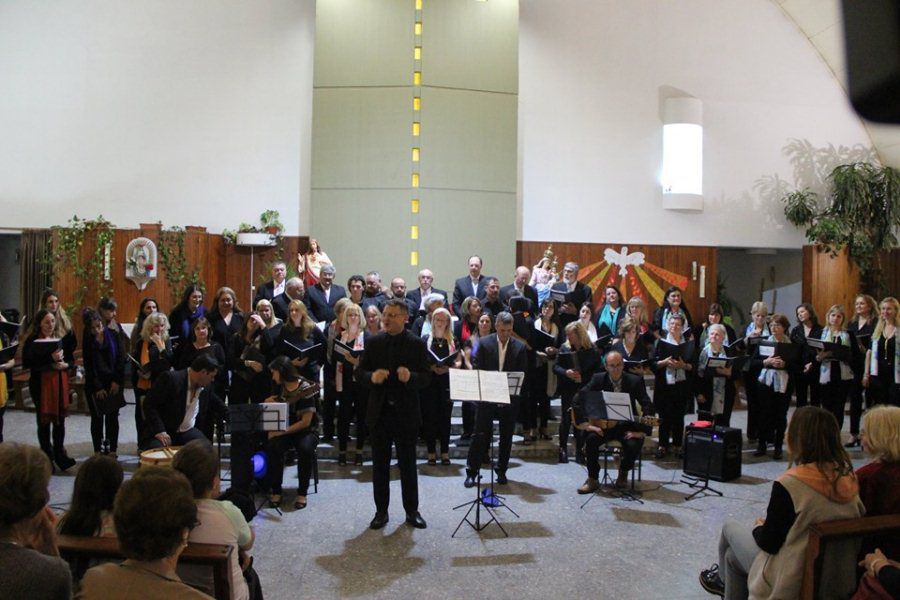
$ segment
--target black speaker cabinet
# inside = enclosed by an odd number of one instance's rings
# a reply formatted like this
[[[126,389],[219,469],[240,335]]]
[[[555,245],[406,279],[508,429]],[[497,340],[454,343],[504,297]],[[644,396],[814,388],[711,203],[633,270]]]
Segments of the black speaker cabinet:
[[[895,0],[843,0],[843,18],[845,34],[848,81],[848,91],[852,105],[860,115],[868,119],[889,123],[900,123],[900,4]]]
[[[685,431],[684,442],[684,450],[683,471],[686,475],[720,481],[729,481],[741,477],[741,470],[742,434],[740,429],[717,426],[718,427],[696,428],[688,426]]]

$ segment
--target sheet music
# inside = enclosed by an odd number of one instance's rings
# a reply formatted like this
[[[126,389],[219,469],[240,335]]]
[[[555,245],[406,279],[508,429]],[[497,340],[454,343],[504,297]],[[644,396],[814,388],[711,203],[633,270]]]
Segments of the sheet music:
[[[450,369],[450,379],[451,399],[462,401],[476,401],[510,404],[509,385],[509,380],[506,372]]]
[[[136,323],[120,323],[123,333],[129,338],[131,337],[135,324]]]
[[[759,352],[760,356],[765,357],[770,357],[774,356],[775,352],[775,346],[763,345],[759,345]]]
[[[820,350],[825,348],[825,342],[814,338],[807,338],[806,343],[809,346],[814,348],[821,349]]]
[[[728,367],[729,358],[720,357],[708,357],[706,368],[711,368]]]
[[[480,375],[481,401],[488,402],[510,404],[509,385],[509,380],[506,372],[490,371],[479,371]]]
[[[481,400],[481,394],[479,380],[479,372],[474,370],[452,369],[449,371],[451,396],[452,400],[467,401],[477,401]]]
[[[630,397],[629,393],[621,392],[603,391],[603,397],[606,405],[607,417],[609,420],[622,421],[633,421],[634,419]]]
[[[283,431],[287,429],[287,403],[279,402],[267,402],[258,404],[262,410],[260,418],[263,431]]]

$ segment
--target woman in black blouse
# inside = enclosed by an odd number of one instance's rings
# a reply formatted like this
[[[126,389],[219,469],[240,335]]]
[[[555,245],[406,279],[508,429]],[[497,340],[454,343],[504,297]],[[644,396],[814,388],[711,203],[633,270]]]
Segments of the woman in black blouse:
[[[144,320],[151,314],[155,312],[160,312],[157,301],[151,297],[146,297],[141,300],[135,322],[131,332],[130,341],[130,347],[133,351],[141,337]]]
[[[233,343],[235,334],[239,332],[243,326],[245,316],[238,304],[235,292],[230,287],[222,287],[216,292],[211,309],[207,314],[211,330],[211,339],[222,347],[226,360],[219,372],[226,384],[224,388],[227,394],[227,383],[231,378],[231,358],[233,354]],[[223,401],[226,396],[222,396]]]
[[[212,387],[214,395],[220,403],[224,403],[228,375],[226,354],[222,346],[218,343],[211,340],[211,327],[209,321],[203,316],[194,321],[192,328],[191,341],[182,347],[182,351],[177,363],[177,370],[189,368],[195,359],[202,354],[207,354],[213,358],[220,367],[217,371]],[[211,430],[205,430],[201,429],[208,438],[212,439]]]
[[[691,373],[693,369],[694,350],[692,345],[683,334],[684,316],[678,312],[668,316],[668,330],[666,335],[657,340],[655,352],[651,360],[651,364],[656,373],[654,389],[654,403],[656,411],[660,415],[659,444],[656,454],[656,458],[664,458],[668,454],[670,443],[674,446],[676,457],[680,459],[684,428],[684,418],[692,393]],[[682,347],[681,356],[676,358],[664,351],[664,344],[670,344]]]
[[[774,446],[773,458],[781,460],[784,435],[787,423],[787,414],[798,365],[786,356],[782,356],[768,347],[769,352],[759,345],[751,362],[759,372],[758,381],[759,419],[758,446],[754,456],[765,456],[768,442]],[[773,314],[769,324],[770,334],[767,341],[785,344],[792,343],[787,334],[789,323],[786,316],[779,314]]]
[[[557,380],[553,368],[561,335],[556,316],[556,304],[549,296],[541,303],[540,312],[540,317],[534,321],[535,334],[532,338],[532,344],[535,348],[535,360],[529,376],[529,384],[532,406],[532,420],[526,426],[531,428],[532,433],[537,426],[540,439],[547,440],[552,439],[547,429],[547,424],[550,418],[550,398],[556,394]],[[544,336],[549,336],[554,341],[548,342]],[[544,334],[540,336],[537,332]]]
[[[440,444],[441,461],[442,465],[450,465],[449,451],[452,405],[449,386],[449,370],[452,365],[439,366],[433,363],[431,367],[433,375],[428,386],[419,392],[423,417],[423,436],[426,442],[428,465],[436,465],[436,453],[438,440]],[[451,331],[451,320],[449,311],[444,308],[439,308],[431,314],[431,332],[422,336],[426,343],[426,347],[439,359],[444,359],[456,352],[457,347]],[[437,362],[429,355],[432,363]],[[457,357],[456,363],[460,363],[461,359]]]
[[[798,407],[806,405],[808,401],[815,406],[819,406],[821,402],[818,364],[815,359],[816,352],[806,345],[806,338],[820,339],[822,332],[822,327],[819,323],[817,315],[814,309],[810,303],[803,303],[796,307],[796,313],[798,324],[790,330],[790,337],[792,342],[801,346],[802,365],[800,374],[796,379],[796,395]]]
[[[83,338],[85,379],[85,390],[91,417],[91,434],[94,452],[116,455],[119,432],[119,411],[125,404],[124,393],[124,372],[126,359],[124,351],[107,332],[101,316],[93,310],[87,310],[84,315],[85,327],[85,334]]]
[[[863,386],[867,388],[867,399],[871,405],[882,404],[891,404],[900,407],[900,359],[900,347],[897,342],[898,334],[898,314],[900,314],[900,304],[894,297],[885,297],[879,305],[880,317],[873,333],[870,347],[866,354],[865,371],[862,381]]]
[[[206,315],[206,310],[203,304],[204,292],[200,286],[192,284],[186,287],[179,303],[168,316],[170,324],[169,338],[173,340],[174,350],[177,358],[181,351],[191,340],[192,327],[195,320]]]
[[[643,342],[637,324],[630,316],[626,316],[619,322],[618,340],[610,349],[619,353],[625,362],[625,370],[642,377],[650,372],[649,361],[649,354],[646,346]],[[644,360],[644,365],[637,364]]]
[[[132,345],[132,358],[141,367],[132,369],[132,385],[135,397],[135,424],[139,439],[142,433],[144,421],[143,412],[143,402],[157,377],[162,373],[171,369],[174,362],[174,357],[168,333],[169,329],[169,323],[165,314],[156,312],[144,318],[139,338],[136,343]]]
[[[267,398],[265,402],[284,402],[288,404],[289,424],[285,431],[272,431],[268,433],[268,441],[266,445],[268,464],[267,478],[270,491],[269,501],[271,506],[276,507],[282,502],[282,482],[284,466],[284,454],[290,447],[296,450],[299,469],[297,496],[293,507],[298,510],[303,509],[307,506],[307,492],[312,470],[315,451],[318,443],[316,405],[316,394],[310,395],[297,370],[286,356],[280,356],[268,365],[272,380],[279,388],[278,393]]]
[[[601,370],[601,358],[599,353],[591,342],[585,329],[577,320],[568,324],[565,328],[566,341],[559,350],[554,370],[557,377],[562,405],[562,411],[559,429],[559,440],[558,463],[568,463],[568,438],[571,425],[571,411],[572,400],[579,389],[588,383],[595,373]],[[575,429],[576,462],[584,464],[580,431]]]
[[[683,291],[677,286],[671,286],[666,290],[663,305],[655,311],[651,325],[651,329],[658,338],[665,338],[668,334],[668,319],[674,315],[681,315],[683,322],[683,334],[686,339],[692,337],[692,333],[691,329],[694,325],[689,312],[683,301]]]
[[[267,358],[261,347],[263,332],[267,329],[264,319],[259,315],[253,312],[245,321],[241,331],[233,337],[233,353],[231,359],[231,366],[233,373],[229,400],[230,404],[260,403],[270,395],[270,383],[271,377],[267,370]]]
[[[862,380],[865,370],[865,359],[866,351],[871,347],[871,339],[877,320],[878,307],[876,301],[869,294],[860,294],[855,299],[854,303],[855,315],[849,324],[847,329],[856,338],[860,350],[857,354],[853,366],[853,383],[850,394],[850,428],[851,440],[844,446],[849,447],[860,447],[860,424],[863,406],[863,391]],[[867,408],[873,405],[867,399],[866,404]]]

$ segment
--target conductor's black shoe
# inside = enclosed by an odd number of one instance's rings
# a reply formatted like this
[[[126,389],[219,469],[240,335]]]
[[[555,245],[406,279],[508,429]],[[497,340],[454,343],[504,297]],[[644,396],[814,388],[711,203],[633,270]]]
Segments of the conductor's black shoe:
[[[408,513],[406,517],[406,523],[417,529],[424,529],[428,526],[425,521],[419,512],[413,513]]]
[[[718,565],[716,563],[709,569],[701,571],[699,578],[700,583],[704,590],[705,590],[711,594],[724,597],[725,585],[718,573]]]
[[[374,530],[378,530],[384,527],[389,521],[389,516],[387,512],[376,512],[374,517],[370,523],[369,528]]]
[[[558,463],[563,464],[564,464],[569,462],[568,455],[566,449],[562,448],[560,448],[558,454]]]
[[[496,483],[501,485],[509,483],[507,478],[505,470],[495,470],[496,476]]]
[[[471,488],[475,486],[476,482],[477,472],[466,469],[466,478],[463,485],[467,488]]]

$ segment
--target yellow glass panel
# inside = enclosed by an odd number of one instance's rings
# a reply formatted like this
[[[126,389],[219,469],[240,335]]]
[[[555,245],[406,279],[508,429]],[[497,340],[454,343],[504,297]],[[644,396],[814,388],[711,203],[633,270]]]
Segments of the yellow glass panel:
[[[418,188],[419,186],[419,174],[417,173],[413,173],[412,176],[411,184],[413,188]]]
[[[413,100],[413,110],[418,112],[421,108],[421,98],[419,97],[414,97]]]
[[[413,225],[412,224],[410,233],[411,237],[412,240],[416,240],[419,239],[419,229],[417,225]]]
[[[420,122],[413,122],[412,127],[412,135],[415,136],[419,136],[420,134],[421,125]]]
[[[421,46],[416,46],[414,49],[414,60],[421,60],[421,56],[422,50]]]
[[[411,213],[416,214],[420,213],[419,212],[419,206],[420,202],[418,199],[415,199],[411,200]]]
[[[422,4],[423,4],[422,0],[415,0],[415,9],[418,10],[422,10]]]
[[[419,162],[420,160],[420,148],[414,148],[416,147],[412,148],[412,161],[415,162]]]
[[[422,79],[422,75],[420,71],[414,71],[413,84],[415,86],[421,86]]]
[[[416,251],[411,251],[410,256],[410,265],[413,266],[418,266],[419,262],[419,253]]]
[[[422,34],[422,23],[420,22],[416,22],[414,28],[414,35],[421,36]]]

